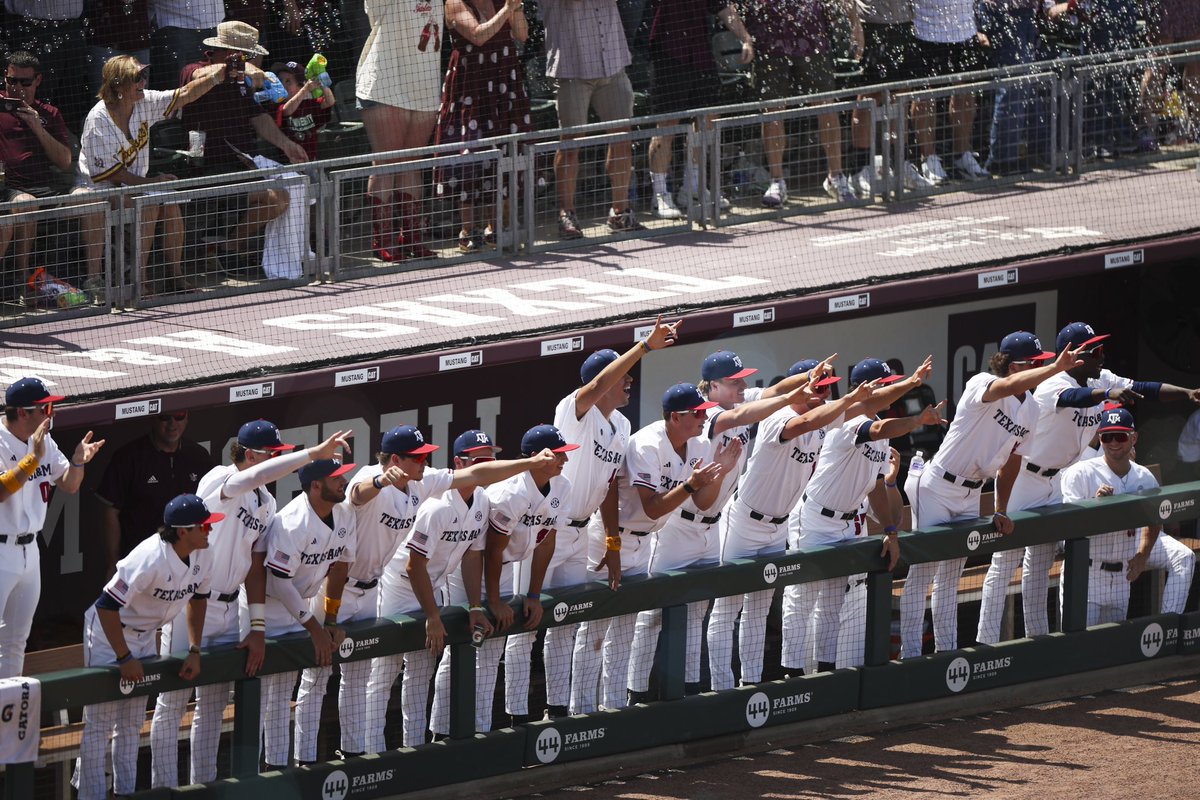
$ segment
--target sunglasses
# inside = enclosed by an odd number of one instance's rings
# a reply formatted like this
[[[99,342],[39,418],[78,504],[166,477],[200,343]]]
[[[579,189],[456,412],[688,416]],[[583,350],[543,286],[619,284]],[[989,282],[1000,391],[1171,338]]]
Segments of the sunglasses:
[[[693,409],[694,410],[689,410],[674,412],[684,417],[689,415],[697,419],[703,419],[707,417],[707,413],[705,410]]]
[[[187,412],[177,412],[175,413],[162,414],[157,417],[158,422],[163,423],[174,421],[175,422],[181,422],[186,420],[188,416]]]
[[[39,404],[34,406],[22,407],[27,411],[41,411],[45,416],[49,417],[53,416],[54,404],[52,401],[47,403]]]
[[[1126,432],[1106,432],[1100,434],[1100,441],[1103,443],[1113,443],[1113,442],[1121,444],[1126,443],[1129,439],[1129,434]]]
[[[1104,344],[1098,344],[1086,350],[1081,354],[1095,357],[1100,357],[1104,355]]]
[[[32,78],[23,78],[12,76],[7,76],[6,74],[4,80],[7,85],[13,86],[20,85],[24,87],[31,87],[37,79],[36,77]]]
[[[470,463],[491,462],[497,460],[492,456],[475,456],[469,458]]]
[[[211,532],[213,527],[212,523],[206,522],[195,525],[189,525],[173,526],[178,530],[189,530],[195,528],[200,528],[207,532]]]
[[[247,452],[251,452],[256,453],[260,455],[264,455],[268,457],[274,457],[278,455],[280,451],[262,449],[246,448]]]

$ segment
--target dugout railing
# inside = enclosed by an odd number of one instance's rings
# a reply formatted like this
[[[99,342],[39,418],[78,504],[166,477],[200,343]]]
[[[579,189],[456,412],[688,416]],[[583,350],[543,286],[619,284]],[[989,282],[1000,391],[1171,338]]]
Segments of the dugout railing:
[[[616,593],[599,581],[543,595],[543,628],[662,607],[663,627],[655,672],[662,701],[474,734],[475,657],[464,608],[450,608],[444,615],[451,654],[451,715],[449,740],[362,757],[258,775],[259,680],[243,678],[244,653],[231,649],[204,653],[200,684],[234,680],[235,714],[231,744],[232,778],[201,786],[147,792],[144,796],[223,800],[271,797],[380,797],[520,770],[875,708],[943,698],[1173,655],[1200,655],[1200,612],[1147,616],[1085,629],[1089,536],[1156,523],[1174,523],[1200,516],[1200,481],[1139,493],[1014,513],[1015,533],[1001,537],[986,518],[901,535],[902,558],[909,563],[929,562],[1065,540],[1062,632],[898,661],[888,661],[893,610],[892,575],[883,568],[878,537],[774,556],[627,580]],[[863,666],[685,697],[683,672],[687,602],[863,573],[868,576]],[[135,686],[121,685],[117,667],[77,669],[40,675],[43,709],[77,709],[83,705],[193,686],[176,677],[181,661],[174,656],[144,661],[146,678]],[[420,649],[426,636],[423,621],[416,614],[352,625],[334,663]],[[307,634],[270,641],[261,675],[295,670],[313,665]],[[35,763],[8,765],[4,777],[6,800],[33,797]]]
[[[1183,139],[1148,153],[1109,153],[1101,160],[1090,145],[1099,119],[1109,128],[1113,109],[1134,125],[1144,108],[1129,106],[1137,87],[1129,85],[1147,74],[1153,86],[1200,55],[1194,42],[1098,56],[1083,56],[925,80],[847,87],[834,92],[772,102],[767,113],[760,102],[714,107],[680,115],[636,116],[626,133],[607,123],[491,138],[467,155],[456,145],[437,145],[409,151],[347,157],[159,184],[140,198],[135,187],[0,206],[9,223],[33,223],[38,231],[30,264],[80,287],[89,282],[89,296],[71,295],[58,304],[35,296],[32,308],[23,297],[29,274],[18,274],[13,259],[14,243],[0,273],[6,301],[0,304],[0,327],[38,322],[51,313],[83,313],[195,300],[313,281],[333,281],[562,247],[594,247],[632,235],[664,235],[692,228],[817,213],[844,206],[829,199],[822,189],[824,158],[814,133],[815,117],[835,111],[848,166],[851,116],[856,111],[875,131],[867,159],[879,170],[872,191],[854,202],[858,205],[1033,179],[1045,185],[1097,169],[1115,169],[1195,157],[1196,145]],[[915,159],[908,108],[916,97],[943,103],[956,94],[979,98],[974,143],[987,142],[991,111],[1001,92],[1021,109],[1009,132],[1019,140],[1020,164],[997,181],[956,181],[915,192],[903,182],[904,158]],[[365,186],[372,175],[404,176],[415,173],[426,200],[408,216],[439,259],[388,264],[372,253],[372,208]],[[675,135],[674,172],[681,173],[689,151],[700,153],[698,167],[709,202],[693,206],[681,220],[658,220],[651,214],[645,155],[649,139],[664,132]],[[134,265],[142,259],[141,230],[147,211],[174,204],[182,209],[185,231],[183,254],[186,275],[199,292],[169,278],[161,233],[150,266],[152,292]],[[609,198],[603,151],[612,142],[630,142],[633,164],[631,199],[648,231],[636,234],[609,231],[603,222]],[[458,251],[460,180],[490,172],[491,192],[506,192],[500,204],[476,217],[480,228],[491,221],[498,247]],[[566,148],[580,151],[577,199],[588,238],[568,242],[557,239],[553,154]],[[769,180],[760,148],[760,123],[769,115],[784,122],[789,140],[784,162],[792,200],[781,209],[763,210],[760,197]],[[267,188],[288,192],[291,214],[263,233],[234,241],[243,196]],[[103,266],[100,283],[86,281],[81,203],[111,205],[103,214]],[[940,116],[934,138],[945,153],[948,125]],[[733,203],[731,211],[720,214],[716,199],[726,195]],[[171,150],[167,155],[186,164],[189,156]]]

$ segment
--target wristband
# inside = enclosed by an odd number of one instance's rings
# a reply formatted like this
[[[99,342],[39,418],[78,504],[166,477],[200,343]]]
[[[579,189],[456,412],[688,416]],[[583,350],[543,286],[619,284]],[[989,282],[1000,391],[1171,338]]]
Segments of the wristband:
[[[78,463],[78,464],[73,461],[69,461],[70,466],[77,469],[81,469],[86,466],[86,462],[82,463]]]
[[[540,601],[541,597],[540,592],[530,592],[525,595],[527,599],[536,601]]]
[[[894,482],[889,482],[885,481],[884,484],[886,488],[896,488],[898,483]]]
[[[884,527],[884,531],[885,535],[898,535],[898,530],[897,526],[893,525],[889,525]]]
[[[372,484],[376,490],[380,490],[381,491],[384,487],[381,480],[381,476],[376,475],[372,480]]]
[[[621,539],[619,535],[610,535],[606,537],[606,550],[610,552],[621,552]]]
[[[995,510],[993,516],[1002,516],[1006,518],[1008,518],[1008,516],[1005,511]]]
[[[1107,400],[1110,399],[1111,389],[1106,389],[1104,393],[1103,399]]]
[[[324,624],[325,627],[337,627],[337,621],[336,617],[326,617]]]
[[[266,628],[265,623],[265,619],[252,619],[250,622],[250,632],[261,632],[265,633]]]
[[[328,597],[325,597],[324,602],[324,609],[327,617],[336,617],[341,605],[341,600]]]
[[[188,650],[188,655],[200,655],[202,649],[197,645],[191,645]]]
[[[682,485],[686,493],[690,495],[695,493],[698,490],[690,484],[690,482],[685,481]]]
[[[265,603],[249,603],[248,606],[249,612],[249,616],[252,622],[257,621],[265,621]]]
[[[482,605],[471,605],[469,608],[469,612],[482,612],[486,611]]]
[[[116,662],[118,665],[122,665],[134,659],[131,651],[127,651],[124,655],[116,658]]]
[[[651,349],[644,338],[639,343],[646,353],[650,353]]]
[[[21,471],[29,478],[33,478],[39,465],[39,460],[33,453],[28,454],[19,461],[15,468]]]
[[[19,492],[26,481],[18,476],[16,468],[0,473],[0,484],[11,494],[15,494]]]

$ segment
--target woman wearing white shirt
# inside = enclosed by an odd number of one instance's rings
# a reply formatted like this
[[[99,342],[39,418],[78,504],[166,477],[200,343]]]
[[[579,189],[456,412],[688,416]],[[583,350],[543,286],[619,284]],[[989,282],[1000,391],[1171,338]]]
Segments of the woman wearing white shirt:
[[[200,97],[224,79],[224,63],[197,70],[192,81],[179,89],[168,91],[146,90],[149,68],[132,56],[120,55],[107,60],[102,70],[99,101],[88,114],[84,123],[79,160],[79,186],[83,188],[108,188],[156,183],[176,179],[173,175],[146,176],[149,167],[150,127],[166,119],[184,106]],[[180,263],[184,236],[183,222],[177,204],[150,204],[143,209],[141,267],[142,296],[154,295],[147,281],[146,272],[156,224],[161,216],[164,226],[164,252],[178,288],[188,290],[192,288],[182,275]],[[84,231],[90,261],[97,261],[103,244],[100,229]]]

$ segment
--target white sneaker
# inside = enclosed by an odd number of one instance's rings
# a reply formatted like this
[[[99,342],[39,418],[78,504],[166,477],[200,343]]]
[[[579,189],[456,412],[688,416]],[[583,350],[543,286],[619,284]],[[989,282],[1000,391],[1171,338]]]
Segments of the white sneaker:
[[[910,161],[904,162],[903,177],[904,189],[911,191],[922,191],[932,188],[935,184],[923,175],[919,169]]]
[[[923,163],[921,170],[923,176],[929,181],[931,185],[937,186],[949,179],[943,167],[939,156],[935,154],[926,158]]]
[[[835,176],[827,176],[823,183],[823,188],[828,195],[835,200],[841,203],[848,203],[853,202],[856,198],[850,187],[847,177],[840,173]]]
[[[866,166],[850,179],[851,188],[858,197],[869,200],[873,198],[874,194],[874,182],[876,175],[874,167],[870,166]]]
[[[986,169],[979,164],[974,153],[966,151],[953,163],[957,173],[966,179],[973,181],[989,179],[991,175]]]
[[[787,200],[787,193],[786,182],[781,179],[772,181],[762,197],[762,206],[769,208],[779,208],[786,204]]]
[[[654,201],[654,213],[659,219],[674,220],[681,219],[684,215],[672,199],[669,193],[655,194]]]

